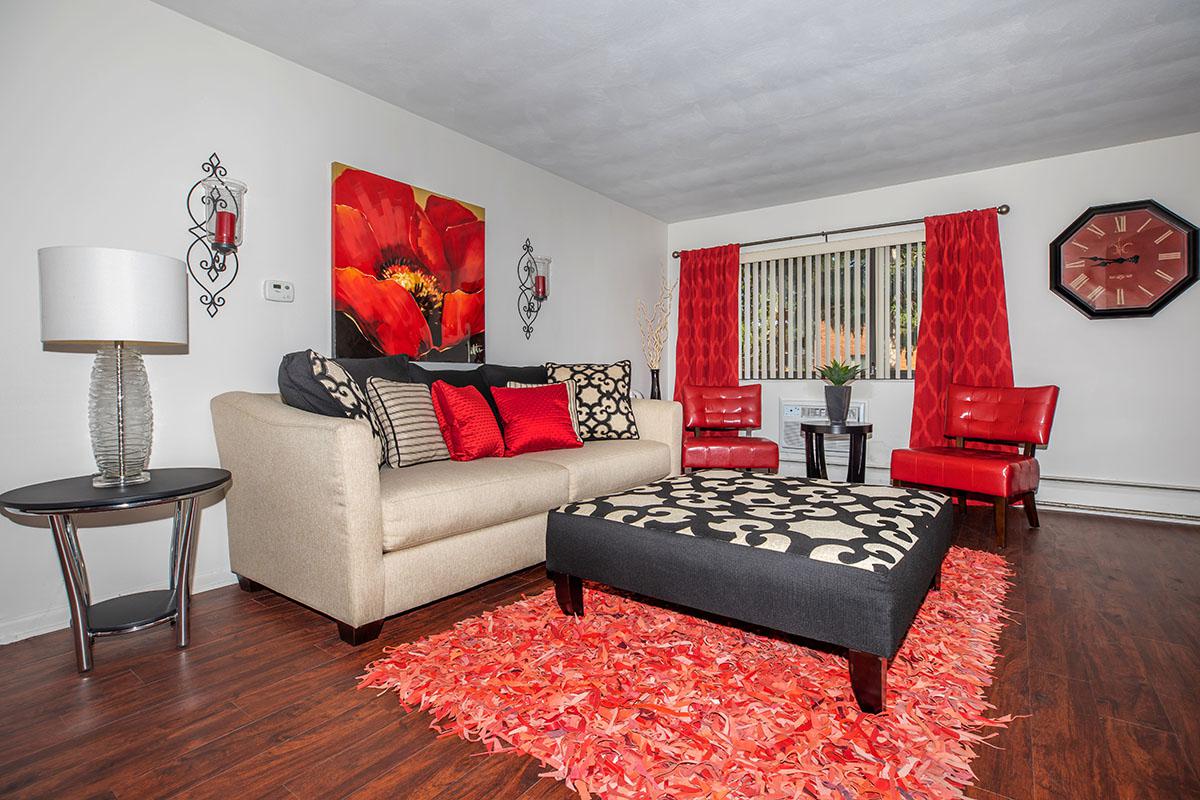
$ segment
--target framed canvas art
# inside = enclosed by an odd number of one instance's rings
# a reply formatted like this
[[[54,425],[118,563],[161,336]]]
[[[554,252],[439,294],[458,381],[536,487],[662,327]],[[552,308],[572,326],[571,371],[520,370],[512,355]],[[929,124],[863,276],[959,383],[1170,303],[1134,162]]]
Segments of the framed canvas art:
[[[484,359],[485,209],[339,163],[332,164],[332,274],[334,358],[404,354],[415,360],[482,363]]]

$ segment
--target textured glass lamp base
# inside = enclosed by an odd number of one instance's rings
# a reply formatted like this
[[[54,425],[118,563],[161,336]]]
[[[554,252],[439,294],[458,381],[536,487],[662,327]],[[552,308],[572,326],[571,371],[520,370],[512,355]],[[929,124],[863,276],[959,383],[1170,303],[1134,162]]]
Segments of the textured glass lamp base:
[[[144,483],[151,480],[147,468],[152,436],[152,409],[148,379],[141,353],[118,342],[100,349],[93,365],[89,395],[89,423],[92,446],[98,469],[93,481],[95,487],[117,487]]]
[[[92,482],[93,486],[97,488],[107,488],[120,487],[145,483],[149,481],[151,477],[149,471],[142,471],[141,473],[129,476],[123,476],[99,474],[95,475]]]

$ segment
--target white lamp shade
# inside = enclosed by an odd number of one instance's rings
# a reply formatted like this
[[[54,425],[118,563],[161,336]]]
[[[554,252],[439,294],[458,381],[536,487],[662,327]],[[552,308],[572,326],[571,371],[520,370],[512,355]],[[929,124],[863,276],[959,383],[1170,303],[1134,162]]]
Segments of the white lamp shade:
[[[38,253],[40,286],[41,336],[43,342],[104,341],[186,344],[188,340],[188,302],[187,267],[183,261],[170,257],[122,249],[79,246],[59,246],[39,249]]]

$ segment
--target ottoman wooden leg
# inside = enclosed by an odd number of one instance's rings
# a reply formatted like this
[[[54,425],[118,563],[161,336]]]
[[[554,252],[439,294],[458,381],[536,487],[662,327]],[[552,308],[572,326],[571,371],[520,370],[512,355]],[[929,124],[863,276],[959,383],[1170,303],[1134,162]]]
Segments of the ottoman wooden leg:
[[[556,599],[563,613],[567,615],[580,616],[584,615],[582,580],[578,577],[555,572],[548,572],[549,576],[554,582]]]
[[[861,710],[867,713],[881,713],[885,708],[888,659],[859,651],[849,650],[848,655],[850,679],[855,698]]]

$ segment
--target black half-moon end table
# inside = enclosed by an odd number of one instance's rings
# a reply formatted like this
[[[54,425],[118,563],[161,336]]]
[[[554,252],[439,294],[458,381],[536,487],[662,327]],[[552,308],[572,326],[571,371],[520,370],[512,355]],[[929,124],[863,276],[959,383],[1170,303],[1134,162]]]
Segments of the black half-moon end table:
[[[81,476],[25,486],[0,495],[0,507],[16,513],[48,517],[66,586],[71,615],[71,623],[78,669],[85,673],[92,669],[92,645],[96,637],[132,632],[169,621],[177,626],[177,647],[186,647],[189,640],[189,618],[192,565],[194,558],[195,503],[198,496],[224,488],[232,478],[227,470],[211,468],[150,469],[150,481],[125,487],[94,488],[91,476]],[[174,528],[170,556],[168,588],[125,595],[92,604],[85,563],[71,515],[136,508],[175,503]]]
[[[865,483],[866,439],[874,427],[868,423],[830,423],[802,423],[801,428],[805,438],[806,456],[806,474],[808,478],[828,479],[825,455],[824,436],[829,435],[849,435],[849,460],[847,474],[847,483]]]

